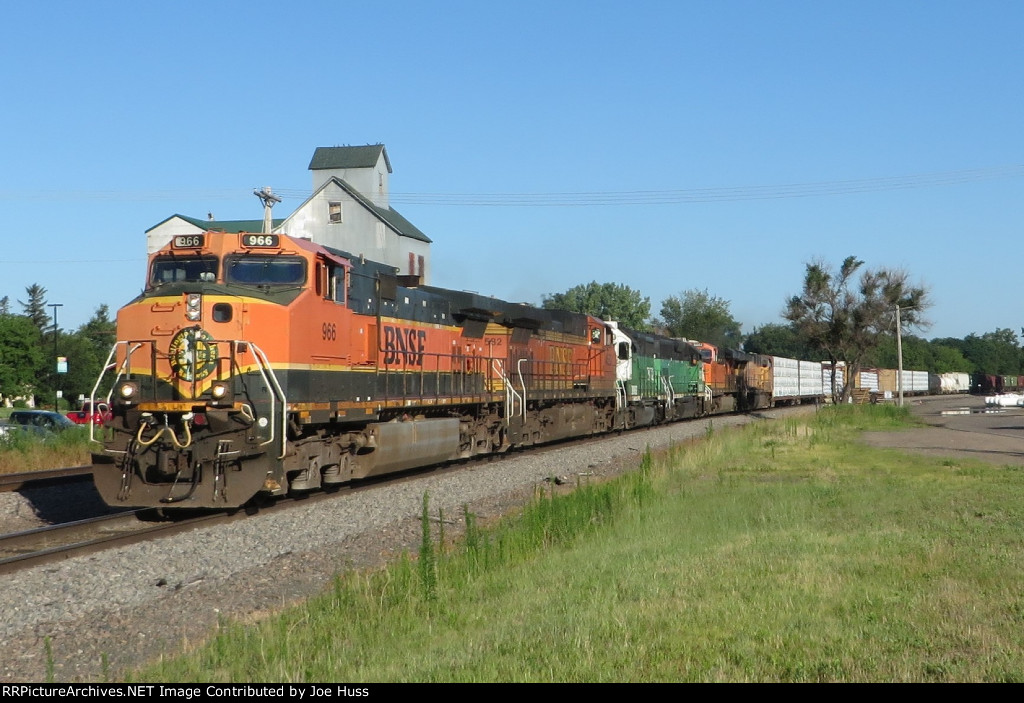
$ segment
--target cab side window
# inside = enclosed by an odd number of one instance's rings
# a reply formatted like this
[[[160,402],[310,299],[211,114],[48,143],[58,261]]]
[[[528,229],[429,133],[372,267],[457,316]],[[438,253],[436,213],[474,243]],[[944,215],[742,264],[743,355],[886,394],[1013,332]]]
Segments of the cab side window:
[[[329,285],[328,298],[340,304],[344,304],[346,300],[346,281],[345,268],[341,266],[329,266]]]

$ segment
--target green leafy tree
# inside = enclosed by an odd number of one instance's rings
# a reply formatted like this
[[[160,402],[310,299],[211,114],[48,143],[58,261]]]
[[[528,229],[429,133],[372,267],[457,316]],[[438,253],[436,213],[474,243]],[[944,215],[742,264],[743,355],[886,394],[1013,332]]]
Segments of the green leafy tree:
[[[971,372],[972,366],[960,350],[963,345],[963,340],[952,339],[927,341],[912,335],[903,335],[903,364],[905,369],[922,370],[937,374],[952,372]],[[881,368],[896,368],[898,364],[898,353],[895,336],[891,334],[884,335],[876,352],[871,358],[870,363]]]
[[[78,328],[74,333],[60,336],[58,345],[61,355],[67,357],[68,367],[67,373],[59,375],[58,382],[65,398],[74,405],[79,397],[89,397],[116,338],[116,324],[109,319],[109,308],[105,304],[99,306],[90,320]],[[104,395],[108,389],[100,387],[99,394]]]
[[[740,323],[735,320],[730,311],[730,301],[712,295],[706,290],[689,289],[677,296],[671,296],[662,301],[661,314],[661,322],[671,336],[688,338],[722,347],[738,348],[742,340]]]
[[[1009,329],[999,328],[995,331],[979,335],[971,334],[964,338],[962,350],[963,354],[972,365],[971,371],[990,374],[1012,374],[1016,375],[1021,373],[1021,350],[1019,346],[1016,333]]]
[[[971,365],[959,348],[952,346],[937,343],[933,340],[931,344],[934,366],[928,370],[938,374],[955,372],[968,373],[971,371]]]
[[[847,367],[838,401],[849,397],[853,379],[858,375],[865,361],[879,347],[882,336],[894,330],[896,306],[900,307],[902,323],[905,327],[925,326],[923,313],[931,305],[925,287],[911,285],[906,271],[881,268],[864,270],[856,277],[864,263],[851,255],[844,260],[838,271],[819,261],[807,264],[801,293],[790,298],[786,304],[784,315],[811,345],[825,354],[830,362],[846,361]]]
[[[935,338],[930,341],[936,361],[935,373],[954,372],[965,372],[969,373],[973,371],[973,365],[964,354],[965,348],[965,341],[960,338]]]
[[[26,291],[28,298],[28,302],[18,301],[23,308],[24,313],[41,332],[49,325],[50,317],[47,313],[46,309],[47,305],[46,300],[46,289],[36,284],[27,287]]]
[[[38,371],[45,365],[45,356],[42,349],[42,335],[31,319],[23,315],[0,314],[0,395],[7,397],[17,397],[33,393],[38,377]]]
[[[628,327],[640,330],[650,329],[650,299],[642,296],[640,292],[622,284],[608,283],[600,284],[595,281],[590,283],[578,285],[564,292],[543,296],[541,305],[546,309],[558,309],[590,314],[608,321],[617,321]]]
[[[931,371],[934,367],[933,353],[930,344],[925,340],[919,337],[911,335],[903,335],[902,342],[903,364],[904,369]],[[881,368],[893,369],[898,368],[899,356],[895,334],[884,334],[880,336],[878,349],[865,360],[871,365]]]
[[[795,359],[811,360],[817,357],[821,353],[816,349],[811,348],[796,330],[792,324],[767,324],[759,328],[755,328],[753,332],[745,338],[743,345],[744,350],[749,352]]]
[[[57,375],[58,387],[71,406],[77,407],[78,397],[89,397],[98,377],[99,371],[105,357],[100,358],[99,353],[88,337],[80,332],[62,336],[59,340],[60,355],[67,358],[67,373]]]
[[[89,342],[103,358],[107,356],[116,339],[116,323],[109,316],[109,306],[102,303],[96,310],[90,320],[78,329],[77,333],[85,337]]]
[[[35,342],[39,347],[39,354],[32,357],[37,360],[36,364],[32,369],[34,379],[33,384],[33,392],[38,402],[43,397],[52,396],[55,373],[55,360],[51,359],[50,355],[53,351],[53,335],[55,331],[50,326],[50,317],[47,313],[46,289],[38,284],[33,284],[25,289],[27,296],[27,301],[17,301],[22,307],[25,317],[30,320],[39,334],[34,337]]]

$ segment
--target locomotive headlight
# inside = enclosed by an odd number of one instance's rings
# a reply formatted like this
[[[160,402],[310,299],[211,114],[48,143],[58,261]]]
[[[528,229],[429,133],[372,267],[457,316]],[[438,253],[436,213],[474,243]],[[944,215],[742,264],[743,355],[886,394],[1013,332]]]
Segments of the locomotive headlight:
[[[120,384],[117,389],[117,394],[120,400],[125,403],[130,403],[134,401],[138,394],[138,385],[134,382],[128,381]]]
[[[211,397],[210,404],[216,407],[225,407],[230,405],[233,401],[233,394],[230,381],[226,380],[216,381],[211,385],[209,392]]]
[[[202,298],[201,294],[195,293],[186,294],[186,318],[190,321],[199,321],[201,318],[201,310]]]

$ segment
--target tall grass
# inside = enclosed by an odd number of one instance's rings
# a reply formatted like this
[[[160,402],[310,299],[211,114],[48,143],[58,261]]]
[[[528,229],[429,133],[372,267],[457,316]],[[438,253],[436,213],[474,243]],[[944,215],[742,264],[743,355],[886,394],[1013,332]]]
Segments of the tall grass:
[[[41,435],[23,431],[11,431],[0,435],[0,473],[11,473],[85,465],[91,463],[91,452],[96,450],[100,445],[89,441],[88,426],[71,428],[55,434]]]
[[[906,415],[898,408],[837,408],[820,411],[813,419],[765,422],[738,431],[717,429],[701,442],[643,456],[638,470],[609,483],[586,483],[566,497],[542,487],[524,511],[484,530],[466,508],[463,542],[446,548],[428,518],[429,502],[424,498],[423,538],[418,558],[408,555],[384,570],[340,574],[324,596],[254,626],[226,623],[208,645],[187,657],[160,662],[132,678],[169,681],[1012,681],[1024,680],[1024,549],[1019,538],[1024,521],[1024,471],[906,456],[857,444],[859,430],[901,426]]]

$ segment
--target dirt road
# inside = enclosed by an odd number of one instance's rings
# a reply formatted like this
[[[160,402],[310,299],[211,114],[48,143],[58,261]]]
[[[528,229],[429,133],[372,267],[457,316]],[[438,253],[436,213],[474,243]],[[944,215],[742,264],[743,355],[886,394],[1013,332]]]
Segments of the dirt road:
[[[1024,465],[1024,407],[986,408],[984,397],[959,395],[904,399],[913,414],[930,426],[895,432],[865,432],[865,440],[873,446],[897,448],[938,457],[971,458],[1002,465]]]

